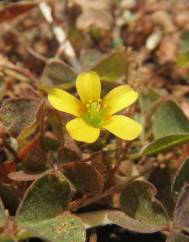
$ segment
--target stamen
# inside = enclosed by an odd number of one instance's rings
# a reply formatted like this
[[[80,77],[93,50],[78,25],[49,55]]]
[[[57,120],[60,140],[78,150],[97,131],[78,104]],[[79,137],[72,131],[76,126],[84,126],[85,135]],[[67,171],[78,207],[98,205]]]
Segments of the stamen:
[[[103,100],[99,99],[96,101],[89,100],[87,104],[85,106],[87,111],[83,112],[82,116],[86,122],[90,124],[95,127],[99,127],[103,124],[105,119],[106,119],[108,112],[107,113],[107,108],[102,107],[101,103],[102,101]]]

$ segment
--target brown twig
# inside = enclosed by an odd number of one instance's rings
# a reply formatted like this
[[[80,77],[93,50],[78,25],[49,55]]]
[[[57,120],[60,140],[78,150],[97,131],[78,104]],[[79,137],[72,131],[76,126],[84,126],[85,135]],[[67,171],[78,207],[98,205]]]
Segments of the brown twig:
[[[28,50],[29,53],[34,57],[44,63],[47,63],[48,60],[49,59],[44,56],[35,51],[33,48],[29,47]]]
[[[6,69],[14,71],[20,74],[21,74],[29,79],[34,82],[37,82],[38,81],[37,77],[34,76],[30,71],[17,66],[11,63],[6,64],[8,63],[1,65],[0,63],[0,68],[5,69],[6,71]]]

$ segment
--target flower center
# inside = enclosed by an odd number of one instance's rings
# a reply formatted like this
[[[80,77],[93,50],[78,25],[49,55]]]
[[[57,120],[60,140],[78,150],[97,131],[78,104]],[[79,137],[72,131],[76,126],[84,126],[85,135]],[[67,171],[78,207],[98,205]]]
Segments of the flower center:
[[[85,110],[81,115],[84,120],[89,124],[95,127],[101,127],[108,115],[108,111],[107,107],[102,107],[101,102],[101,100],[95,101],[89,100],[87,104],[85,106]]]

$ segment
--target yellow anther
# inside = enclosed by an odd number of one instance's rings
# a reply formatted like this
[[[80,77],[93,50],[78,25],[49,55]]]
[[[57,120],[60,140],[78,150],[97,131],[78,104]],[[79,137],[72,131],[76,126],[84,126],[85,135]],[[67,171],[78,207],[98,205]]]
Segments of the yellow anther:
[[[99,101],[100,100],[96,101],[89,100],[87,104],[86,105],[87,110],[88,108],[88,112],[99,112],[101,108],[101,105]]]

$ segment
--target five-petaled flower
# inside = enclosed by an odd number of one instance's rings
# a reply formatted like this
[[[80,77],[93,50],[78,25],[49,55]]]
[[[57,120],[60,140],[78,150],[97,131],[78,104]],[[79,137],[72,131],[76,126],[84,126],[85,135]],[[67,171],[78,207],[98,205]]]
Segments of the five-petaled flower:
[[[48,100],[55,109],[77,116],[66,124],[66,129],[67,129],[72,138],[78,141],[82,141],[88,143],[93,143],[98,139],[101,129],[107,130],[122,139],[127,140],[132,140],[139,136],[142,130],[141,125],[128,117],[121,115],[113,115],[116,113],[127,107],[136,101],[138,97],[138,93],[133,90],[129,85],[121,85],[113,89],[102,99],[100,98],[101,90],[101,84],[99,76],[96,72],[91,71],[89,72],[79,74],[76,80],[76,88],[78,93],[80,97],[80,100],[76,98],[76,97],[61,89],[55,88],[50,91],[48,95]]]

